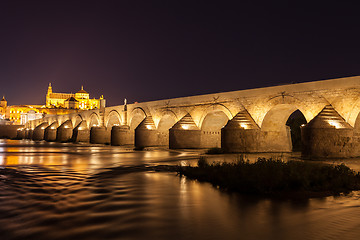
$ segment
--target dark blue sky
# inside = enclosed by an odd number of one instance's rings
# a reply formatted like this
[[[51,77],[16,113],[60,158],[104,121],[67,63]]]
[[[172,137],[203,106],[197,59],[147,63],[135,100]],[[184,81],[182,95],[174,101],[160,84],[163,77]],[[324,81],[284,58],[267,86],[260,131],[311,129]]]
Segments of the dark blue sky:
[[[122,103],[125,96],[131,102],[152,100],[252,88],[290,83],[360,75],[360,23],[357,6],[339,1],[313,1],[308,4],[303,1],[290,1],[283,3],[268,1],[145,1],[130,0],[126,1],[63,1],[9,0],[0,2],[0,94],[5,94],[9,104],[44,104],[48,82],[52,83],[54,92],[76,92],[83,85],[93,98],[103,94],[107,100],[107,105],[117,105]]]

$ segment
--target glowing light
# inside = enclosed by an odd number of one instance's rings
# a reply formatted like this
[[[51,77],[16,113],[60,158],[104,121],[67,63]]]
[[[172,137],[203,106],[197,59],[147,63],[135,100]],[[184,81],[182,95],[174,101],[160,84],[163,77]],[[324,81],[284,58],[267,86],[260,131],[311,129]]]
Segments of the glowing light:
[[[339,122],[331,120],[328,120],[328,122],[330,125],[335,127],[336,129],[341,128],[341,124],[340,126]]]
[[[69,128],[69,126],[64,126],[64,128]]]
[[[240,126],[245,129],[249,128],[248,127],[248,125],[244,123],[240,123]]]
[[[145,127],[150,130],[152,129],[152,126],[148,125]]]
[[[51,129],[55,129],[54,125],[53,127],[52,125]]]
[[[304,127],[305,125],[306,124],[302,124],[301,127]]]
[[[189,128],[189,125],[181,125],[182,128],[186,130],[190,129]]]

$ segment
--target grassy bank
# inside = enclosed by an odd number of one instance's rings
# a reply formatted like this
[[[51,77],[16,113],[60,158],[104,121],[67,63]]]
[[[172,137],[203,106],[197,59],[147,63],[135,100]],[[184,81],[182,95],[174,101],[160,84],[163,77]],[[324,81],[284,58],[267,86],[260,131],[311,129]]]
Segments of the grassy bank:
[[[294,161],[284,162],[279,160],[260,158],[253,164],[241,159],[234,163],[213,163],[209,164],[204,157],[201,157],[197,167],[183,166],[178,169],[179,174],[189,178],[212,183],[212,184],[228,191],[261,195],[297,197],[309,197],[335,195],[360,189],[360,174],[355,172],[343,164],[341,165],[332,165],[309,162]]]

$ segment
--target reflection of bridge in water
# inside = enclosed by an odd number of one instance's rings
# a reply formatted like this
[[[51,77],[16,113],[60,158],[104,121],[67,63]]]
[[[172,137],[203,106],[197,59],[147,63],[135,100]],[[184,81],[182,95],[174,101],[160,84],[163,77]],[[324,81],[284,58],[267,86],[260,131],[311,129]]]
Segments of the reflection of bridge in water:
[[[116,106],[80,112],[66,115],[50,116],[27,123],[28,130],[20,131],[18,135],[36,140],[85,142],[89,141],[93,143],[110,143],[114,145],[121,145],[134,144],[139,148],[153,146],[168,146],[172,148],[202,148],[221,147],[230,152],[288,152],[292,150],[290,128],[285,125],[291,114],[297,110],[301,112],[308,123],[302,129],[303,153],[315,156],[334,157],[346,157],[358,155],[358,142],[360,102],[360,76],[339,79],[329,80],[245,90],[162,100]]]

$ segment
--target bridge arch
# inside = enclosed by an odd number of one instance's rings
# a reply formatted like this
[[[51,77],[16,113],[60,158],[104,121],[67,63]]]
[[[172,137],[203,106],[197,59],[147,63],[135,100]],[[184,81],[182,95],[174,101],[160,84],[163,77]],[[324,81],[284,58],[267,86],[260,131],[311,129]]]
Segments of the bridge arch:
[[[118,111],[117,110],[113,110],[108,114],[106,123],[106,127],[109,128],[113,126],[118,126],[122,125],[122,120],[120,115]]]
[[[217,104],[209,107],[205,110],[202,117],[200,121],[201,137],[201,147],[206,148],[221,147],[221,129],[225,126],[229,119],[232,119],[233,115],[228,108],[221,104]]]
[[[360,98],[357,98],[351,105],[351,110],[350,108],[348,116],[346,119],[346,120],[350,125],[354,127],[356,132],[360,132],[360,116],[359,118],[360,112]],[[345,118],[346,116],[341,116]],[[346,102],[349,103],[349,100]]]
[[[291,152],[293,149],[293,145],[296,131],[298,135],[300,134],[300,125],[305,124],[308,122],[304,113],[303,110],[292,104],[278,104],[271,108],[266,114],[262,122],[261,129],[262,136],[261,143],[263,151],[276,152]],[[301,120],[290,121],[292,122],[289,125],[290,116]],[[298,138],[301,136],[296,136]]]
[[[75,127],[83,121],[83,117],[79,114],[78,114],[72,118],[73,127]]]
[[[100,124],[100,119],[98,115],[99,114],[96,114],[95,112],[91,114],[89,118],[89,128],[90,128],[94,126],[99,126]]]
[[[354,122],[354,126],[353,124],[355,132],[356,133],[360,133],[360,108],[359,111],[357,114],[357,116]],[[354,112],[353,114],[355,115]]]
[[[203,128],[204,122],[206,123],[205,119],[206,120],[209,121],[210,119],[209,117],[215,113],[220,113],[224,114],[227,118],[227,119],[231,119],[233,118],[233,114],[231,112],[225,105],[221,104],[214,104],[204,109],[202,115],[200,119],[199,126],[201,128]]]
[[[144,109],[140,107],[137,107],[133,109],[130,116],[130,120],[129,127],[130,125],[130,130],[135,130],[135,129],[148,114],[146,113]]]
[[[169,129],[179,120],[175,112],[167,109],[158,113],[154,120],[155,124],[157,125],[157,129],[160,130],[167,130]],[[158,119],[156,122],[156,118]]]
[[[169,110],[165,110],[167,111],[163,111],[160,119],[158,122],[157,127],[158,132],[159,136],[158,141],[159,141],[159,145],[164,146],[170,145],[169,144],[169,129],[173,126],[175,125],[178,120],[177,116],[176,115],[173,111]]]

